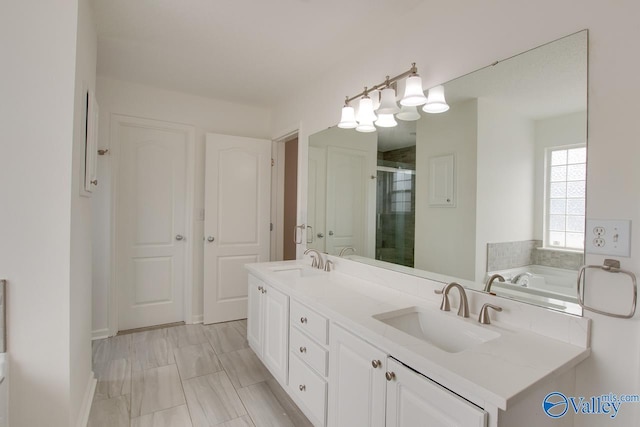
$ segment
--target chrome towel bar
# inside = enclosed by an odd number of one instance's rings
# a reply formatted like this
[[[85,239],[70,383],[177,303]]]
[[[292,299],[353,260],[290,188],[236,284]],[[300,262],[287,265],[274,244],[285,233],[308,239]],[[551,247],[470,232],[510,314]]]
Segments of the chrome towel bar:
[[[579,305],[584,309],[600,314],[616,318],[628,319],[633,317],[636,311],[637,295],[637,284],[636,277],[634,273],[620,268],[620,262],[612,259],[605,259],[603,265],[585,265],[580,268],[577,280],[577,293]],[[585,305],[584,300],[584,295],[586,292],[586,280],[581,292],[581,283],[586,270],[591,269],[600,269],[612,273],[622,273],[629,276],[632,282],[633,288],[633,293],[631,311],[627,314],[620,314],[604,311]]]

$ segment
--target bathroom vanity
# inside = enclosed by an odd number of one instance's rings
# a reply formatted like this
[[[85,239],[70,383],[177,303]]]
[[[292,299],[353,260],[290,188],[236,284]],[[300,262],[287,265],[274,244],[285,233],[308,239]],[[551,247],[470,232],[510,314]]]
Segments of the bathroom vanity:
[[[588,357],[590,320],[478,292],[468,292],[470,317],[464,318],[456,314],[460,299],[455,291],[450,292],[451,311],[439,310],[442,295],[433,293],[443,287],[441,283],[331,256],[336,268],[329,273],[309,266],[308,260],[249,264],[249,293],[248,340],[250,346],[315,426],[411,426],[426,425],[503,426],[518,425],[525,418],[530,425],[573,425],[570,413],[560,419],[549,418],[542,410],[542,399],[552,391],[573,394],[575,366]],[[485,302],[500,306],[503,312],[491,312],[492,322],[488,325],[478,323],[478,313]]]

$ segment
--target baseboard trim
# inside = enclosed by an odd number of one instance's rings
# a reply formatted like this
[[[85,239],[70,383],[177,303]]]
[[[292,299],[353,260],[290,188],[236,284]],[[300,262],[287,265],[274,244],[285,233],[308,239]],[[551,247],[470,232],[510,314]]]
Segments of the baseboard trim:
[[[199,315],[193,315],[192,318],[192,323],[195,324],[203,323],[203,315],[201,314]]]
[[[92,331],[92,340],[96,340],[106,338],[110,337],[109,336],[109,332],[108,328],[105,328],[101,329]]]
[[[80,412],[77,423],[78,427],[86,427],[88,423],[89,418],[92,404],[94,396],[97,383],[97,378],[96,380],[95,375],[92,371],[88,382]]]

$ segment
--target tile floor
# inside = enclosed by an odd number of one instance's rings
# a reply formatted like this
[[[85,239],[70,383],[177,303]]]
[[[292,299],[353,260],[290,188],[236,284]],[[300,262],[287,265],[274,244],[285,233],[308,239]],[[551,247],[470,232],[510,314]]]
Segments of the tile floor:
[[[184,325],[127,334],[93,342],[93,368],[98,381],[88,427],[207,427],[212,426],[231,427],[289,426],[293,427],[312,426],[248,346],[246,339],[246,320],[210,325]]]

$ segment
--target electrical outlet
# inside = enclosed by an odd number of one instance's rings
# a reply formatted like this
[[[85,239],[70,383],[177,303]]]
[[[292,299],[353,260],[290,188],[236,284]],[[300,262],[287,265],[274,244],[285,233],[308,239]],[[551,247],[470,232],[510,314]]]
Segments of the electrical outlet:
[[[630,244],[631,220],[607,220],[587,219],[586,233],[585,237],[587,253],[606,255],[614,255],[626,257],[630,257]]]

